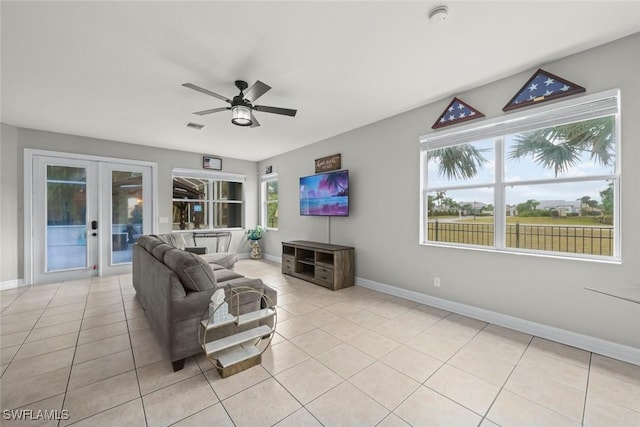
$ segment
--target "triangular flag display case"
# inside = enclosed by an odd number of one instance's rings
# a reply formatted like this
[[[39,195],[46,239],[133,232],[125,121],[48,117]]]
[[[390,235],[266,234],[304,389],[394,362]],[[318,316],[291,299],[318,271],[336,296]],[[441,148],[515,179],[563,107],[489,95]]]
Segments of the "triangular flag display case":
[[[436,129],[447,126],[479,118],[486,116],[485,115],[462,101],[455,96],[447,107],[432,126],[432,129]]]
[[[568,96],[579,93],[586,92],[585,88],[539,68],[534,74],[507,104],[502,109],[504,112]]]

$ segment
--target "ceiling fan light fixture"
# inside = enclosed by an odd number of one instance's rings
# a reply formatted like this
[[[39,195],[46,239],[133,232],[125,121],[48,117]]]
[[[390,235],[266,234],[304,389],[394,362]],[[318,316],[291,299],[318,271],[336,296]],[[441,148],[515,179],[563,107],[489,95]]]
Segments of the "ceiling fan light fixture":
[[[253,122],[251,118],[251,110],[249,107],[242,105],[236,105],[231,108],[232,112],[232,118],[231,122],[236,125],[241,126],[251,126]]]

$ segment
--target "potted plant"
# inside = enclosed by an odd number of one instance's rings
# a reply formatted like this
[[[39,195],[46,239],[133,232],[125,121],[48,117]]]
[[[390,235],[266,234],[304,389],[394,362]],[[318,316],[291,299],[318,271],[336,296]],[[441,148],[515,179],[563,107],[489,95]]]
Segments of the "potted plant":
[[[261,259],[262,255],[259,243],[259,241],[263,236],[266,232],[266,228],[258,224],[255,228],[247,229],[246,232],[247,239],[249,240],[252,248],[250,257],[253,259]]]

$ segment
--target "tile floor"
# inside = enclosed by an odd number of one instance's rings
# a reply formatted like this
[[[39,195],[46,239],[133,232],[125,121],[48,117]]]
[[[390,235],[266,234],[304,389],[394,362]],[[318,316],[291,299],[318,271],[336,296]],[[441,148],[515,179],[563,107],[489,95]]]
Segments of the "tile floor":
[[[189,358],[181,371],[174,373],[154,336],[135,297],[130,274],[1,291],[0,354],[2,426],[58,425],[95,426],[119,425],[144,426],[432,426],[640,426],[640,367],[356,286],[333,292],[279,273],[279,265],[268,261],[240,260],[236,270],[250,277],[259,277],[279,290],[278,332],[259,366],[222,380],[204,357]],[[46,409],[64,420],[32,422],[9,420],[13,409],[27,409],[33,412],[14,412],[42,418]]]

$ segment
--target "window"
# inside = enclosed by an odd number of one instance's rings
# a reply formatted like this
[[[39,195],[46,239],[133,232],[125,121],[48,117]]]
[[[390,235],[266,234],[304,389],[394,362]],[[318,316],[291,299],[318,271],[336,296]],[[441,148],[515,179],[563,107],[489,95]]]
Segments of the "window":
[[[261,177],[261,222],[266,228],[273,229],[278,229],[278,178],[277,174],[269,174]]]
[[[246,179],[244,175],[183,169],[173,169],[173,193],[172,197],[173,217],[173,230],[210,229],[243,228],[243,186]]]
[[[620,259],[619,230],[619,96],[618,90],[539,107],[498,119],[483,121],[479,126],[468,125],[447,133],[435,133],[421,138],[422,174],[421,207],[421,243],[427,244],[482,248],[513,252],[540,253],[592,259]]]

